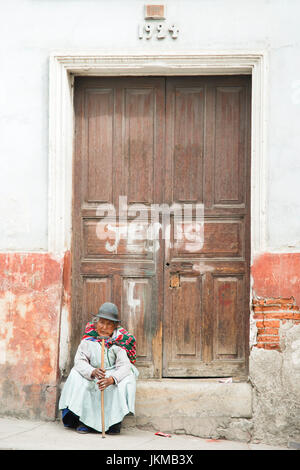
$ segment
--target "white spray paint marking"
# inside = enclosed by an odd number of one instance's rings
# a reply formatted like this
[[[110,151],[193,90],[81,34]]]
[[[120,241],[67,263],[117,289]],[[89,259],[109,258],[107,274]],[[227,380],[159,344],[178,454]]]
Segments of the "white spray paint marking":
[[[200,262],[198,263],[194,263],[192,268],[194,271],[198,271],[200,273],[210,272],[214,271],[214,267],[209,265],[204,262]]]
[[[135,281],[131,281],[131,279],[128,283],[127,299],[128,305],[130,309],[130,314],[131,318],[133,316],[135,317],[136,312],[136,308],[140,306],[140,299],[135,299],[134,297],[134,293]]]

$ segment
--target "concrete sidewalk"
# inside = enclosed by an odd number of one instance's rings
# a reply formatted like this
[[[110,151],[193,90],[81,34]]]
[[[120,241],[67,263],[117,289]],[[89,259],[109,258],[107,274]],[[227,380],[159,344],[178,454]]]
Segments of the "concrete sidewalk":
[[[147,431],[128,427],[124,429],[120,435],[111,436],[107,435],[103,440],[101,434],[92,433],[88,434],[80,434],[72,429],[67,429],[63,427],[62,423],[58,421],[52,422],[21,420],[14,418],[0,418],[0,450],[112,450],[114,451],[119,450],[290,450],[286,447],[272,446],[261,444],[250,444],[225,440],[204,439],[192,436],[172,434],[171,438],[156,436],[154,431]]]

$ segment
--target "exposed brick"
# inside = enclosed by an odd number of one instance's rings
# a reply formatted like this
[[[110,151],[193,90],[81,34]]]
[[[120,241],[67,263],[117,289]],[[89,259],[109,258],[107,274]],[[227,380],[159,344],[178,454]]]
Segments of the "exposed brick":
[[[259,343],[254,346],[261,349],[272,350],[276,350],[280,351],[280,347],[279,343]]]
[[[264,349],[271,350],[280,350],[280,346],[279,343],[265,343],[264,345]]]
[[[263,305],[265,304],[265,300],[263,299],[253,299],[253,302],[252,300],[253,305]]]
[[[292,312],[285,312],[279,311],[281,312],[267,312],[264,314],[264,318],[281,319],[287,319],[296,320],[300,320],[300,314]]]
[[[278,335],[278,330],[279,332],[278,328],[259,328],[258,330],[258,334],[261,335],[265,334],[268,335]]]
[[[278,328],[265,328],[265,334],[274,335],[278,335],[278,330],[279,332]]]
[[[255,313],[260,313],[264,312],[265,308],[262,306],[255,306],[254,305],[253,310]]]
[[[275,306],[277,307],[281,305],[281,303],[279,299],[267,299],[266,298],[264,306],[265,305],[266,306]]]
[[[275,320],[270,319],[266,318],[264,318],[263,322],[259,322],[262,323],[264,327],[270,327],[279,328],[280,326],[280,321],[279,319]],[[258,327],[258,322],[256,322],[256,323]]]
[[[263,320],[264,320],[264,314],[262,313],[255,313],[253,316],[254,319]]]
[[[257,331],[257,342],[256,347],[271,350],[276,350],[280,351],[279,329],[281,324],[291,321],[295,324],[300,324],[300,317],[299,308],[296,304],[294,297],[285,297],[283,298],[279,298],[253,299],[253,303],[252,307],[254,312],[253,317],[256,321]]]
[[[298,310],[298,308],[296,305],[295,299],[292,297],[288,298],[280,298],[260,299],[253,299],[252,304],[257,307],[265,307],[270,306],[286,308],[291,308],[291,306],[295,306]]]
[[[265,305],[294,305],[295,303],[295,299],[292,297],[288,298],[275,298],[265,299]]]
[[[291,298],[280,298],[280,303],[283,304],[290,304],[295,305],[295,301],[294,297],[289,297]]]
[[[258,342],[271,343],[275,343],[279,342],[279,337],[274,335],[260,335],[257,339]]]
[[[287,311],[287,312],[291,310],[285,305],[277,305],[279,306],[267,305],[269,306],[261,307],[254,307],[254,311],[257,312],[264,312],[264,313],[280,311],[284,312]]]

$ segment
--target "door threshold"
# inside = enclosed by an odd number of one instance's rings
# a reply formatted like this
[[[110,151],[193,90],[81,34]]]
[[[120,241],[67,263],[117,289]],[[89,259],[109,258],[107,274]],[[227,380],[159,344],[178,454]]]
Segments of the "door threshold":
[[[149,381],[172,381],[194,381],[204,382],[233,383],[248,382],[248,376],[237,376],[239,377],[231,376],[222,376],[218,377],[172,377],[150,378],[142,378],[138,380]]]

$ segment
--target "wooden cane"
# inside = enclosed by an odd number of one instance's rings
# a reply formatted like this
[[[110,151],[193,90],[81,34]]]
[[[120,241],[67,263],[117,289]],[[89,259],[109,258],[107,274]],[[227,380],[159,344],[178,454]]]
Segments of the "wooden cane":
[[[105,425],[104,406],[104,390],[101,390],[101,404],[102,422],[102,438],[105,438]],[[104,369],[104,358],[105,342],[104,338],[102,338],[101,343],[101,369]]]

